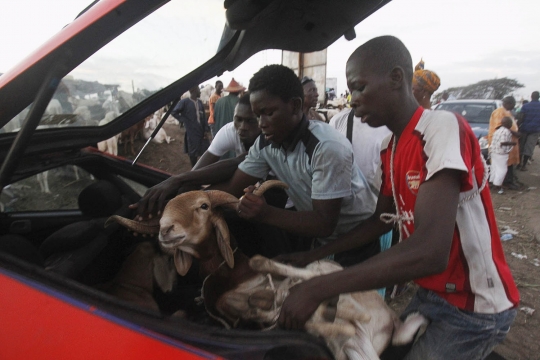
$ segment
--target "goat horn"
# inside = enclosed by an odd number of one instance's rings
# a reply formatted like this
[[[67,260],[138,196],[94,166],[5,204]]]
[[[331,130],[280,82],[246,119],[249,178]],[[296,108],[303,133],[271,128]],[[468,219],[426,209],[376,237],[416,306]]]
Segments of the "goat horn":
[[[226,192],[218,190],[208,190],[206,192],[211,202],[212,208],[221,206],[235,209],[239,201],[236,197]]]
[[[264,192],[271,188],[275,188],[273,187],[284,189],[288,189],[289,187],[287,184],[279,180],[269,180],[264,182],[258,187],[258,188],[254,190],[253,194],[258,195],[256,196],[261,196],[265,193]]]
[[[159,234],[159,218],[156,218],[139,222],[116,215],[111,215],[105,223],[105,227],[115,222],[123,226],[129,230],[141,234]]]

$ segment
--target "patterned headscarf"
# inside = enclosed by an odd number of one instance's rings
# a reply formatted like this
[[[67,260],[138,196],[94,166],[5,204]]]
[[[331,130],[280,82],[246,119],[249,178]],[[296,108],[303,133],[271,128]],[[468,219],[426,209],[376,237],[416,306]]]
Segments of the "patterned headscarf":
[[[415,67],[415,71],[413,77],[412,84],[417,85],[422,88],[426,91],[432,94],[439,88],[440,84],[440,79],[436,73],[432,71],[424,69],[424,63],[422,58],[419,63]]]

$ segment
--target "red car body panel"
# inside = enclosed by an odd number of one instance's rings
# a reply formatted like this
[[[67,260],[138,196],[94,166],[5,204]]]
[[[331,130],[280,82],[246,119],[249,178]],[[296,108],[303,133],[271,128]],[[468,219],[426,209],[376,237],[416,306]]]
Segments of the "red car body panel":
[[[0,359],[53,359],[57,360],[70,359],[223,359],[191,346],[129,323],[97,308],[75,300],[44,286],[2,270],[0,274],[0,287],[2,291],[0,298]]]

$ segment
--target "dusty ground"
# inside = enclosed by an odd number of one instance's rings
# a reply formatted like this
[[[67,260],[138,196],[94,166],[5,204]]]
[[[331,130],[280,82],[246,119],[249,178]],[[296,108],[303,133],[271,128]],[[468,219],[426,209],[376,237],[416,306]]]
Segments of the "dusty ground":
[[[493,203],[500,231],[508,230],[514,234],[512,239],[503,242],[506,258],[511,268],[521,294],[521,302],[516,320],[506,340],[495,351],[509,360],[525,360],[540,359],[540,265],[539,261],[540,257],[540,149],[536,148],[535,160],[526,172],[518,171],[519,180],[526,185],[522,191],[507,190],[502,196],[492,192]],[[178,125],[165,125],[165,131],[176,140],[169,144],[150,144],[141,157],[141,162],[172,173],[177,173],[189,170],[190,166],[188,157],[183,152],[182,148],[184,131]],[[413,288],[390,304],[398,311],[402,310],[412,295]],[[144,145],[139,139],[134,146],[137,151]],[[119,149],[119,155],[125,155],[123,145]],[[527,313],[527,309],[535,310],[533,314]],[[126,157],[133,158],[129,153]]]

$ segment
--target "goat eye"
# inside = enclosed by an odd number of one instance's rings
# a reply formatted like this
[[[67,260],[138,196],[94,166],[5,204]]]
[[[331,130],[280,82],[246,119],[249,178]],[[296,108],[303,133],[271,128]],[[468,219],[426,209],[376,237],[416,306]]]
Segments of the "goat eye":
[[[208,204],[204,203],[201,205],[201,208],[205,210],[209,209],[209,208]]]

